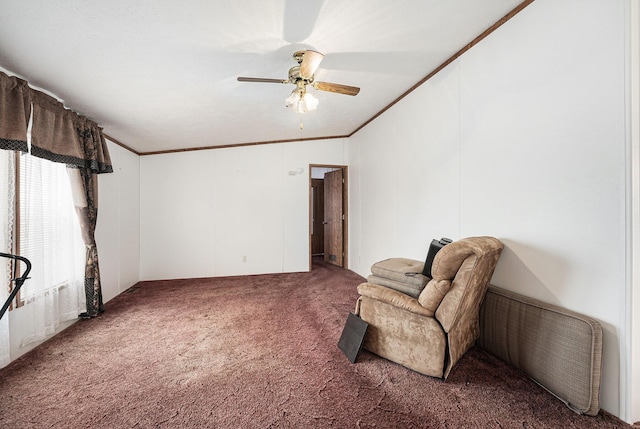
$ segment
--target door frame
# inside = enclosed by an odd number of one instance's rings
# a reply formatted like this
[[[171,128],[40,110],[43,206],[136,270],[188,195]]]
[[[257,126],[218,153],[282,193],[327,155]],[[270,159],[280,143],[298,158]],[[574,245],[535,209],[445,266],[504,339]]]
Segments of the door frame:
[[[311,192],[312,180],[312,168],[323,168],[342,169],[343,175],[343,185],[342,189],[343,199],[343,212],[344,216],[343,223],[343,268],[348,269],[348,227],[349,223],[348,208],[348,166],[343,165],[323,164],[309,164],[308,173],[308,198],[309,202],[308,223],[308,233],[309,243],[308,247],[309,267],[310,272],[312,269],[312,240],[311,236],[313,229],[313,221],[312,217],[313,207],[312,190]]]

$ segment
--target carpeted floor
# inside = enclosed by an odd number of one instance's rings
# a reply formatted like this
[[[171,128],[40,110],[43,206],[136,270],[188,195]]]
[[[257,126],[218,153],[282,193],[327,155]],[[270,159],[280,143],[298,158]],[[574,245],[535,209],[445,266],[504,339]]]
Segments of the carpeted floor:
[[[464,356],[446,382],[421,375],[363,351],[356,364],[351,364],[336,346],[345,321],[357,300],[356,287],[363,279],[352,272],[316,262],[311,273],[284,274],[170,281],[142,282],[107,303],[107,311],[97,319],[81,321],[0,371],[0,428],[430,428],[630,428],[607,413],[591,417],[577,415],[522,374],[476,347]]]

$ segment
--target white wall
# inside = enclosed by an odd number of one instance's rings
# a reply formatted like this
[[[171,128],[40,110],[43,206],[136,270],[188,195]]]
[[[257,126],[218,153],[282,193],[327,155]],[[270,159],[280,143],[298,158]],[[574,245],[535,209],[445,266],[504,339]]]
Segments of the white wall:
[[[205,277],[250,274],[305,271],[309,270],[309,164],[333,164],[340,165],[345,163],[345,139],[328,140],[275,144],[145,156],[141,157],[140,199],[141,203],[141,278],[145,280]],[[303,174],[289,175],[299,168],[304,168]]]
[[[115,172],[108,174],[99,175],[99,197],[98,220],[96,230],[96,239],[98,250],[104,301],[108,301],[140,280],[139,266],[140,262],[140,169],[139,156],[119,146],[108,141],[109,150]]]
[[[601,404],[606,411],[629,419],[624,407],[626,359],[621,354],[621,341],[626,335],[625,313],[626,267],[626,162],[627,150],[625,114],[625,1],[538,0],[349,140],[351,269],[366,276],[372,263],[394,255],[423,259],[430,239],[445,236],[455,239],[475,235],[493,235],[502,240],[506,246],[491,283],[592,316],[601,322],[605,331]]]
[[[627,388],[631,391],[631,395],[627,398],[627,408],[631,413],[630,423],[640,421],[640,3],[636,1],[631,1],[628,8],[629,20],[630,58],[629,82],[630,94],[630,100],[628,116],[631,127],[630,139],[631,157],[629,163],[630,181],[629,192],[632,203],[629,212],[632,220],[628,225],[629,234],[632,238],[630,265],[629,269],[631,280],[629,284],[627,296],[629,308],[628,320],[629,332],[626,340],[629,368],[627,380]]]

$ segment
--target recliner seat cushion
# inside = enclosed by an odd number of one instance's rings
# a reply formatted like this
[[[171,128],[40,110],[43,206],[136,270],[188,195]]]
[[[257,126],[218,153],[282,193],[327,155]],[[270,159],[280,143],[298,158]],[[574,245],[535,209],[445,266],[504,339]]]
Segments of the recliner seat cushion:
[[[401,282],[377,276],[372,274],[367,277],[367,282],[373,284],[384,286],[388,288],[396,290],[406,294],[416,299],[424,289],[424,285],[417,286],[411,283]]]
[[[422,289],[430,279],[421,274],[424,266],[424,262],[419,261],[406,258],[392,258],[374,263],[371,268],[372,274],[378,277],[410,285]]]

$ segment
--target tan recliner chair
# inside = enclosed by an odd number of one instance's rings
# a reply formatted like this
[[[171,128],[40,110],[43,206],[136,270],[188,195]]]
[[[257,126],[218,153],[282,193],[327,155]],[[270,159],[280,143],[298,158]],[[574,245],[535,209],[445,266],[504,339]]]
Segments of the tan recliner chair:
[[[498,239],[491,237],[472,237],[456,241],[444,247],[436,254],[432,267],[432,277],[417,298],[384,286],[368,283],[364,283],[358,286],[359,297],[356,312],[369,325],[363,344],[364,349],[423,374],[446,379],[453,367],[479,336],[479,309],[503,247]]]

